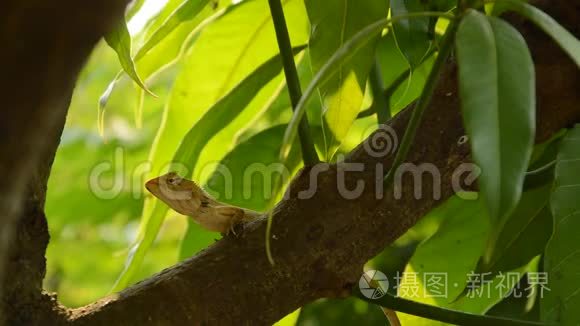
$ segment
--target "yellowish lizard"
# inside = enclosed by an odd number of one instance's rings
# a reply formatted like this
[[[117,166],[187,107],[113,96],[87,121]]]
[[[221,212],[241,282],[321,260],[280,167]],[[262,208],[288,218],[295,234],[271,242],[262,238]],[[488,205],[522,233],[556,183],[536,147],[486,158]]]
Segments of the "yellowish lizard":
[[[180,177],[175,171],[164,175],[148,181],[145,185],[147,190],[174,210],[179,213],[190,217],[204,228],[208,230],[225,234],[233,233],[235,235],[235,229],[236,225],[257,219],[261,213],[246,209],[222,203],[214,199],[193,181]]]

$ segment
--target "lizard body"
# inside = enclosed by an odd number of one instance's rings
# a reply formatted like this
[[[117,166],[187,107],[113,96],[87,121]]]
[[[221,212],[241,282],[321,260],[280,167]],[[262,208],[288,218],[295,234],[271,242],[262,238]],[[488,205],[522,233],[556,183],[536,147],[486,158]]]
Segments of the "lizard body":
[[[162,176],[149,180],[145,185],[146,189],[178,213],[191,217],[197,223],[207,230],[224,233],[224,234],[235,233],[234,229],[236,225],[257,219],[260,215],[260,213],[250,210],[222,203],[214,199],[193,181],[180,177],[176,172],[171,172]]]

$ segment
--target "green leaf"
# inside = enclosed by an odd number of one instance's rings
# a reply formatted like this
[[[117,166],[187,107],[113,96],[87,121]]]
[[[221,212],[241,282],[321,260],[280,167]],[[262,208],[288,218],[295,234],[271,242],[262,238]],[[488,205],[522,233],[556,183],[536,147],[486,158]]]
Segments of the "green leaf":
[[[150,50],[158,44],[183,23],[194,19],[205,7],[210,0],[186,0],[166,19],[164,21],[152,34],[149,38],[137,52],[134,60],[137,61],[144,57]]]
[[[131,56],[131,37],[127,28],[126,21],[123,19],[116,27],[116,28],[104,36],[107,43],[117,54],[121,65],[124,71],[143,89],[151,95],[155,96],[144,84],[139,76],[135,67],[135,64]]]
[[[551,189],[551,185],[549,184],[543,187],[534,189],[524,193],[520,202],[513,212],[501,227],[493,228],[490,237],[486,251],[481,262],[482,264],[478,270],[481,272],[490,272],[494,273],[505,272],[526,265],[535,257],[543,253],[546,244],[552,233],[552,217],[547,205]]]
[[[190,128],[177,149],[170,164],[180,171],[182,175],[191,176],[191,171],[198,161],[201,151],[216,134],[236,118],[241,113],[257,94],[266,84],[280,73],[282,67],[279,56],[275,56],[259,67],[230,92],[216,103]],[[168,210],[167,206],[157,199],[151,199],[146,203],[142,219],[138,242],[131,250],[126,262],[124,270],[114,286],[113,291],[118,291],[126,287],[131,282],[147,251],[155,239]],[[162,164],[161,168],[168,168],[167,164]],[[154,170],[156,174],[159,170]],[[160,143],[158,138],[158,147]],[[166,132],[163,136],[167,136]]]
[[[134,59],[141,76],[151,83],[155,82],[155,77],[168,68],[174,66],[185,56],[186,52],[192,45],[204,28],[237,7],[237,5],[230,5],[223,9],[226,3],[222,1],[222,5],[216,8],[210,5],[204,5],[198,1],[169,0],[160,12],[148,22],[141,32],[134,37],[139,47]]]
[[[418,16],[442,16],[451,17],[440,13],[419,13],[385,19],[381,19],[363,28],[350,39],[331,56],[316,74],[304,92],[302,97],[296,107],[285,134],[284,141],[281,147],[280,154],[280,161],[283,163],[288,155],[294,139],[296,137],[298,124],[305,113],[309,100],[318,87],[332,77],[344,63],[349,61],[354,55],[386,27],[391,23],[406,18]]]
[[[472,284],[467,289],[466,295],[454,300],[465,289],[469,281],[477,280],[479,273],[473,273],[480,255],[484,248],[491,226],[485,212],[483,200],[462,200],[457,196],[453,196],[428,214],[444,215],[444,220],[435,234],[426,240],[419,244],[405,269],[404,273],[401,277],[398,292],[399,297],[427,304],[477,314],[482,314],[501,301],[518,280],[509,279],[502,276],[483,275],[479,279],[485,281],[478,290]],[[445,324],[408,314],[400,313],[399,317],[402,325],[445,325]],[[537,266],[537,260],[525,266],[509,272],[517,273],[522,277],[524,272],[535,270]]]
[[[532,156],[532,162],[527,173],[524,183],[524,190],[527,191],[535,188],[539,188],[553,183],[554,177],[554,167],[561,137],[566,133],[560,133],[556,136],[554,136],[546,142],[535,146]]]
[[[173,163],[181,163],[185,166],[195,166],[195,163],[199,156],[201,151],[211,139],[215,135],[239,114],[243,111],[260,89],[280,73],[281,62],[279,56],[275,56],[259,67],[229,94],[218,101],[203,116],[188,132],[183,139],[174,157]],[[302,51],[306,46],[296,47],[296,51]]]
[[[361,108],[368,74],[374,61],[375,46],[379,36],[375,35],[354,54],[351,60],[339,66],[334,77],[328,80],[318,88],[323,104],[324,129],[327,145],[326,154],[327,160],[331,159],[343,140]],[[351,0],[329,0],[325,1],[307,0],[305,3],[312,28],[309,45],[312,68],[314,73],[318,72],[333,54],[340,48],[354,35],[369,24],[387,15],[386,1],[380,0],[369,0],[365,1]]]
[[[292,326],[296,325],[299,317],[300,316],[301,308],[300,308],[287,315],[283,318],[274,324],[274,326]]]
[[[470,10],[460,23],[456,40],[459,69],[460,94],[464,123],[471,142],[474,160],[483,170],[480,179],[481,191],[491,218],[494,225],[511,212],[520,199],[526,170],[532,153],[535,128],[535,74],[531,56],[523,38],[515,29],[505,22],[495,17],[488,17],[474,10]]]
[[[387,34],[382,37],[378,42],[376,55],[381,67],[381,74],[383,78],[383,83],[387,88],[392,84],[403,74],[408,75],[409,69],[406,59],[398,48],[396,42],[392,29],[387,31]]]
[[[554,19],[539,9],[522,1],[512,0],[503,0],[495,4],[501,7],[500,11],[506,9],[515,11],[530,20],[550,36],[574,61],[579,68],[580,66],[580,41],[572,34],[564,28]]]
[[[479,262],[476,272],[481,273],[490,273],[494,276],[528,264],[535,257],[543,253],[546,245],[552,233],[552,216],[548,206],[549,195],[553,181],[553,169],[544,170],[546,165],[555,160],[560,139],[566,131],[562,130],[543,143],[535,146],[530,169],[532,173],[528,172],[526,176],[524,186],[526,190],[516,208],[502,224],[491,229],[486,249]],[[466,288],[457,300],[465,296],[468,292]],[[539,168],[542,172],[536,172]]]
[[[133,37],[134,42],[142,46],[143,43],[153,35],[153,34],[175,11],[179,6],[183,4],[184,0],[168,0],[161,8],[157,13],[150,17],[141,29]]]
[[[187,49],[205,27],[237,6],[233,5],[212,15],[214,10],[208,6],[201,6],[200,0],[181,2],[177,0],[170,0],[164,7],[158,15],[153,18],[135,39],[147,38],[145,44],[141,46],[134,58],[134,62],[141,76],[151,84],[156,81],[154,77],[163,71],[179,62]],[[103,132],[102,127],[104,116],[104,109],[112,92],[116,89],[118,81],[123,75],[123,69],[115,76],[99,100],[100,113],[99,117],[99,128],[101,135]],[[136,111],[140,108],[137,106]]]
[[[580,227],[580,169],[580,126],[576,125],[565,137],[562,141],[557,160],[555,171],[555,186],[550,199],[550,203],[554,220],[554,233],[547,245],[544,262],[544,269],[548,276],[548,285],[549,291],[544,291],[540,301],[541,317],[542,321],[557,322],[563,326],[580,324],[580,315],[578,311],[580,304],[580,252],[578,239]]]
[[[406,58],[412,70],[420,64],[431,47],[430,24],[431,17],[416,17],[412,19],[403,19],[393,24],[393,31],[398,47]],[[391,15],[394,17],[415,12],[423,12],[429,10],[429,2],[418,0],[391,0]]]
[[[520,320],[490,315],[482,315],[501,300],[504,295],[516,285],[519,279],[511,278],[496,278],[492,280],[487,280],[480,293],[474,293],[473,297],[465,299],[452,305],[447,304],[435,305],[418,302],[393,295],[389,293],[378,298],[367,298],[368,293],[363,294],[360,288],[353,289],[354,295],[363,301],[397,311],[400,320],[406,321],[405,325],[421,326],[469,325],[529,325],[538,326],[547,324],[524,320]],[[537,259],[525,267],[511,272],[521,276],[528,272],[536,272],[538,263]],[[495,290],[497,294],[492,294]]]
[[[561,129],[556,132],[547,140],[542,143],[535,145],[531,160],[532,163],[529,169],[530,171],[536,170],[544,166],[550,162],[555,162],[559,148],[559,144],[561,140],[567,133],[568,129]]]
[[[292,145],[296,136],[298,124],[304,114],[310,98],[316,90],[318,86],[335,74],[339,66],[344,62],[350,59],[352,55],[377,35],[387,24],[387,20],[385,19],[376,22],[368,26],[354,37],[337,51],[333,55],[316,74],[304,92],[303,95],[295,109],[294,113],[286,131],[283,143],[280,152],[280,161],[284,163],[288,156]]]
[[[484,248],[490,227],[481,200],[463,200],[457,196],[453,196],[428,214],[444,215],[444,219],[440,227],[434,235],[420,244],[412,257],[405,270],[407,272],[419,273],[421,276],[425,273],[446,273],[448,288],[447,296],[438,300],[433,297],[433,302],[446,301],[457,296],[465,287],[467,282],[467,274],[475,269],[480,255]],[[429,288],[424,288],[427,300]],[[402,297],[412,298],[408,295]],[[448,253],[453,253],[452,257]]]
[[[377,54],[381,69],[381,73],[383,77],[383,83],[388,91],[388,95],[389,101],[388,105],[391,111],[391,117],[397,113],[419,97],[421,93],[428,75],[431,70],[435,55],[429,55],[430,51],[424,61],[412,71],[408,66],[406,59],[397,47],[393,33],[389,33],[381,39],[377,48]]]
[[[264,129],[264,126],[269,126],[281,124],[286,124],[290,121],[292,114],[292,105],[287,87],[282,87],[279,93],[272,99],[270,104],[264,115],[257,120],[255,125],[247,129],[239,138],[241,140],[246,138],[257,131]],[[311,131],[315,138],[322,138],[322,132],[321,128],[316,128],[322,125],[320,120],[321,114],[321,105],[319,101],[310,101],[306,111],[309,124],[313,127]],[[306,49],[303,57],[300,62],[296,62],[298,76],[302,89],[306,88],[312,79],[312,74],[309,51],[310,50]],[[321,141],[321,147],[323,151],[324,145]]]
[[[264,211],[268,209],[268,204],[272,195],[272,173],[277,170],[278,160],[278,151],[287,125],[283,124],[262,131],[239,144],[229,153],[223,159],[220,163],[220,168],[210,176],[206,184],[206,190],[221,201],[232,205],[239,206],[258,211]],[[288,178],[300,166],[300,152],[295,148],[284,167]]]
[[[508,2],[503,0],[501,1],[500,1],[485,3],[484,7],[485,11],[488,15],[498,16],[502,15],[505,11],[509,10]],[[530,0],[515,0],[513,1],[527,2]]]
[[[131,37],[129,33],[125,19],[123,19],[114,30],[104,36],[105,40],[110,47],[116,52],[120,63],[123,69],[134,82],[142,89],[152,96],[157,97],[146,86],[138,75],[134,62],[131,56]],[[99,99],[98,106],[98,113],[97,120],[98,130],[101,137],[104,137],[104,125],[105,107],[114,89],[119,77],[122,74],[118,73],[114,79],[107,87]]]

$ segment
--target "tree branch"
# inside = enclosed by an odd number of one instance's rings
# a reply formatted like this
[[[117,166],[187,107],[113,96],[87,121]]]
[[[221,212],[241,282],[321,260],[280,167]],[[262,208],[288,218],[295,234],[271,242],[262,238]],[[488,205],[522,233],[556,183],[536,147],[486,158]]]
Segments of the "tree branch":
[[[381,184],[384,172],[390,167],[393,155],[373,155],[372,148],[377,152],[375,139],[390,136],[380,129],[350,154],[345,162],[335,165],[318,165],[301,171],[291,185],[286,198],[275,208],[272,247],[277,264],[272,267],[266,259],[263,236],[267,222],[261,220],[250,224],[238,238],[230,237],[223,239],[192,258],[128,289],[73,312],[72,321],[85,325],[97,325],[112,321],[129,320],[133,323],[179,324],[194,321],[201,324],[270,324],[299,307],[318,298],[346,296],[361,274],[363,264],[400,236],[430,210],[453,193],[450,180],[455,168],[469,160],[469,145],[457,143],[463,133],[457,93],[456,66],[448,62],[407,159],[410,163],[433,163],[441,172],[440,198],[433,198],[433,180],[424,177],[419,200],[415,199],[412,176],[406,175],[400,185],[401,196],[396,200],[393,188],[386,191],[383,199],[376,199],[374,184]],[[538,121],[537,141],[543,141],[556,131],[579,121],[580,81],[577,67],[546,37],[528,24],[515,19],[531,45],[537,69]],[[341,173],[349,170],[355,162],[364,166],[364,171],[344,173],[346,189],[354,190],[358,182],[364,182],[365,190],[356,199],[345,199],[337,187]],[[407,109],[392,119],[389,125],[399,136],[404,133],[411,111]],[[298,199],[298,193],[309,188],[313,172],[325,168],[317,177],[317,190],[311,199]],[[552,16],[559,17],[557,12],[551,11]],[[382,171],[374,171],[383,164]]]

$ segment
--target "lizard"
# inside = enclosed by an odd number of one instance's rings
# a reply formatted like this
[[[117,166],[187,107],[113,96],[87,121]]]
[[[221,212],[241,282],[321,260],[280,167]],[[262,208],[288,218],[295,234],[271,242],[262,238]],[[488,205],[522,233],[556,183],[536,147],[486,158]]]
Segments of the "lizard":
[[[222,203],[213,198],[193,181],[180,176],[175,172],[169,172],[169,173],[147,181],[145,185],[146,189],[176,212],[191,217],[194,221],[207,230],[221,233],[227,235],[231,233],[237,236],[235,229],[237,225],[249,222],[259,218],[260,213],[247,209]]]

